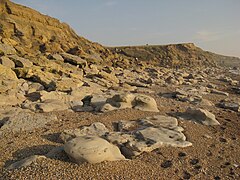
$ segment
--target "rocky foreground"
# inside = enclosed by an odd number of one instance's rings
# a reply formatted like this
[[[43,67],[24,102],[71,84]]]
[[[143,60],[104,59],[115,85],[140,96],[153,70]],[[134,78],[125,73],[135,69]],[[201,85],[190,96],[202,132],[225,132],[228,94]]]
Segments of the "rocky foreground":
[[[205,52],[191,44],[173,45],[157,47],[151,46],[132,48],[106,48],[76,35],[70,27],[63,23],[25,7],[13,3],[7,0],[2,0],[0,4],[0,115],[0,179],[217,179],[239,179],[240,173],[240,131],[240,72],[239,68],[230,69],[218,66],[210,53]]]
[[[94,75],[83,77],[82,86],[66,91],[48,91],[39,83],[16,78],[8,82],[15,82],[17,87],[6,92],[13,91],[19,96],[2,95],[1,124],[0,134],[1,138],[1,172],[3,179],[46,178],[75,179],[79,178],[112,179],[170,179],[190,179],[238,179],[240,174],[239,165],[239,113],[240,109],[239,94],[239,81],[240,77],[223,70],[215,68],[200,70],[174,70],[158,67],[150,67],[139,70],[110,69],[101,70],[109,76],[98,78],[98,81],[94,81]],[[108,78],[114,79],[118,87],[108,86],[114,82]],[[2,73],[1,77],[10,77]],[[7,72],[14,73],[9,68]],[[66,81],[66,87],[70,81]]]

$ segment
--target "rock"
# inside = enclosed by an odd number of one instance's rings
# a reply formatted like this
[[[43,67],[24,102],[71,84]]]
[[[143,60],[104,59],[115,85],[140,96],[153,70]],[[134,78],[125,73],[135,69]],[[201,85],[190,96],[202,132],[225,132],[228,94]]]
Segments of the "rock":
[[[161,167],[164,168],[168,168],[172,167],[173,164],[171,160],[168,160],[164,161],[162,164],[161,162]]]
[[[117,145],[121,148],[122,153],[127,157],[132,158],[130,157],[138,155],[144,152],[149,152],[155,149],[159,148],[163,146],[184,147],[191,146],[192,144],[186,140],[186,138],[182,132],[184,128],[177,126],[177,119],[172,117],[159,115],[159,116],[148,117],[143,119],[136,120],[130,121],[119,121],[117,124],[117,130],[121,132],[113,132],[107,133],[105,138],[110,142]]]
[[[108,73],[104,71],[100,71],[98,74],[100,77],[115,83],[119,83],[119,81],[117,77],[112,73]]]
[[[206,85],[208,86],[206,87],[216,89],[217,87],[217,85],[210,83]]]
[[[103,136],[110,131],[105,127],[105,125],[99,122],[95,122],[89,126],[84,126],[79,129],[70,130],[66,130],[61,133],[60,138],[65,142],[66,142],[72,139],[77,137],[89,135],[90,136],[99,136],[99,137]]]
[[[41,91],[44,90],[44,86],[39,83],[37,83],[31,82],[29,85],[28,95],[29,94],[37,91]]]
[[[57,117],[54,115],[46,115],[37,113],[25,112],[24,111],[18,113],[13,116],[9,117],[9,118],[0,129],[0,134],[11,132],[28,131],[34,130],[34,129],[43,127],[49,122],[57,120]]]
[[[56,83],[54,82],[56,79],[56,78],[53,73],[43,71],[40,67],[32,66],[34,67],[28,68],[15,68],[14,70],[18,77],[19,78],[27,79],[31,79],[31,81],[39,83],[45,87],[45,89],[49,91],[57,89],[56,88]]]
[[[191,145],[192,144],[186,141],[185,142],[186,138],[183,133],[168,129],[159,127],[157,128],[151,127],[149,127],[142,130],[139,130],[138,133],[141,137],[143,139],[147,142],[148,146],[144,151],[151,151],[159,147],[164,145],[165,146],[182,147],[186,147]]]
[[[78,163],[76,164],[81,164],[85,162],[92,163],[100,163],[104,161],[109,161],[124,160],[125,158],[121,153],[117,146],[115,146],[111,144],[107,141],[99,137],[93,136],[82,136],[73,139],[67,142],[64,146],[64,150],[72,161]]]
[[[220,123],[216,120],[215,115],[206,110],[198,108],[193,108],[189,107],[183,115],[182,117],[186,119],[195,121],[204,125],[220,125]]]
[[[9,55],[16,54],[17,53],[15,49],[13,47],[6,44],[4,44],[0,43],[0,56],[1,54],[4,55]]]
[[[118,95],[114,95],[112,98],[108,98],[106,101],[106,103],[108,103],[114,107],[121,109],[128,108],[132,108],[132,102],[134,101],[135,97],[135,95],[133,94],[116,94]]]
[[[144,111],[159,112],[159,110],[158,110],[156,102],[152,97],[144,95],[136,95],[133,103],[133,105],[134,103],[133,108],[136,109]]]
[[[218,94],[220,95],[229,96],[229,93],[221,91],[215,89],[211,89],[211,93]]]
[[[14,62],[10,60],[7,56],[4,56],[0,57],[0,62],[2,65],[10,68],[14,68],[15,66]]]
[[[151,85],[140,82],[136,80],[132,81],[126,81],[125,83],[129,84],[131,86],[142,87],[146,88],[150,86]]]
[[[167,128],[169,129],[173,129],[177,127],[178,126],[178,122],[176,118],[169,116],[157,115],[155,116],[147,117],[141,120],[146,122],[149,121],[153,127],[154,124],[154,126]]]
[[[36,105],[38,110],[41,112],[46,112],[59,111],[63,111],[69,109],[69,106],[62,101],[60,100],[52,99],[48,99],[40,103],[36,103],[38,104]]]
[[[233,110],[233,111],[240,112],[240,101],[234,100],[224,100],[220,102],[219,105],[221,108]]]
[[[31,156],[26,158],[22,160],[16,162],[7,167],[7,169],[11,170],[20,168],[29,166],[30,165],[35,162],[39,159],[42,158],[47,158],[44,156],[37,155],[33,155]]]
[[[80,80],[72,78],[63,78],[57,81],[56,82],[56,90],[64,92],[69,92],[82,86],[84,83]]]
[[[13,106],[20,105],[25,99],[26,101],[26,97],[21,93],[15,92],[11,92],[9,93],[10,90],[9,89],[7,93],[0,94],[0,106],[5,106],[9,105]],[[10,88],[9,86],[8,88]]]
[[[239,94],[240,94],[240,87],[233,87],[232,89],[234,93]]]
[[[59,54],[49,54],[48,57],[48,59],[52,60],[63,61],[64,61],[63,57]]]
[[[115,95],[111,98],[109,98],[106,100],[106,104],[99,110],[103,112],[106,111],[108,111],[116,109],[120,109],[131,108],[140,110],[144,111],[159,112],[157,105],[155,101],[152,97],[140,94],[135,95],[133,94],[128,93],[126,94],[119,94]]]
[[[64,62],[65,62],[75,65],[77,65],[81,67],[82,67],[82,68],[87,66],[87,61],[83,59],[82,58],[71,54],[65,53],[61,53],[62,58],[63,56]]]
[[[18,80],[18,79],[15,73],[13,73],[15,72],[11,70],[11,68],[4,66],[0,64],[0,79],[3,80]]]
[[[15,64],[16,67],[21,67],[19,68],[23,67],[21,68],[25,67],[29,67],[33,66],[33,64],[30,60],[23,58],[20,57],[16,55],[10,55],[12,56],[8,56]]]

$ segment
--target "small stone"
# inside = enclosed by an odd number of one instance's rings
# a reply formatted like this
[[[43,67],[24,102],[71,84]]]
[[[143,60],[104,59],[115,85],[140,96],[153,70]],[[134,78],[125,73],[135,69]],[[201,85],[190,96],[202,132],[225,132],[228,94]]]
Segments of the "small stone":
[[[195,165],[199,163],[199,160],[197,159],[191,159],[190,162],[190,164]]]
[[[226,143],[228,141],[224,138],[220,137],[219,140],[221,142]]]
[[[161,164],[162,169],[163,168],[169,168],[173,166],[171,165],[173,165],[171,160],[167,160],[165,161]]]
[[[190,179],[192,175],[186,171],[184,171],[183,175],[183,179]]]
[[[219,180],[222,179],[218,176],[215,176],[214,179],[215,180]]]
[[[181,152],[177,155],[180,157],[184,157],[188,155],[187,154],[183,152]]]

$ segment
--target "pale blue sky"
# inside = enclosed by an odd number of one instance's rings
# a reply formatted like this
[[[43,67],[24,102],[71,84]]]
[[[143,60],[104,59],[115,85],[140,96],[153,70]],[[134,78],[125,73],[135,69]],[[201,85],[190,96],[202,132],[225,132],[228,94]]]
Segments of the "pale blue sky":
[[[13,0],[14,2],[31,7],[43,13],[59,19],[71,25],[78,34],[92,41],[100,43],[107,46],[133,45],[154,44],[165,44],[187,42],[192,42],[204,49],[218,53],[227,55],[231,55],[240,57],[240,0],[40,0]]]

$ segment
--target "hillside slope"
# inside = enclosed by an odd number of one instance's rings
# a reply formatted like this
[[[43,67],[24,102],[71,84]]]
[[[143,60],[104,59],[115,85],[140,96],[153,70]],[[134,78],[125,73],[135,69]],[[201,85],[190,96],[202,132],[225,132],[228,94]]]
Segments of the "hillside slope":
[[[102,59],[107,60],[113,58],[111,52],[102,46],[96,43],[91,42],[84,38],[77,35],[67,24],[63,23],[56,19],[45,15],[43,15],[36,11],[27,7],[22,6],[9,1],[10,0],[0,0],[0,42],[14,47],[21,56],[30,54],[34,55],[42,53],[56,53],[69,52],[72,54],[80,56],[83,58],[89,58],[101,60]]]
[[[205,51],[191,43],[185,43],[181,44],[158,45],[133,46],[118,47],[110,48],[112,52],[120,54],[124,56],[133,60],[138,60],[156,64],[156,65],[172,67],[182,67],[186,66],[190,67],[195,66],[214,66],[217,64],[221,64],[222,61],[229,65],[232,60],[239,61],[240,64],[240,59],[232,57],[224,56],[209,52]]]

